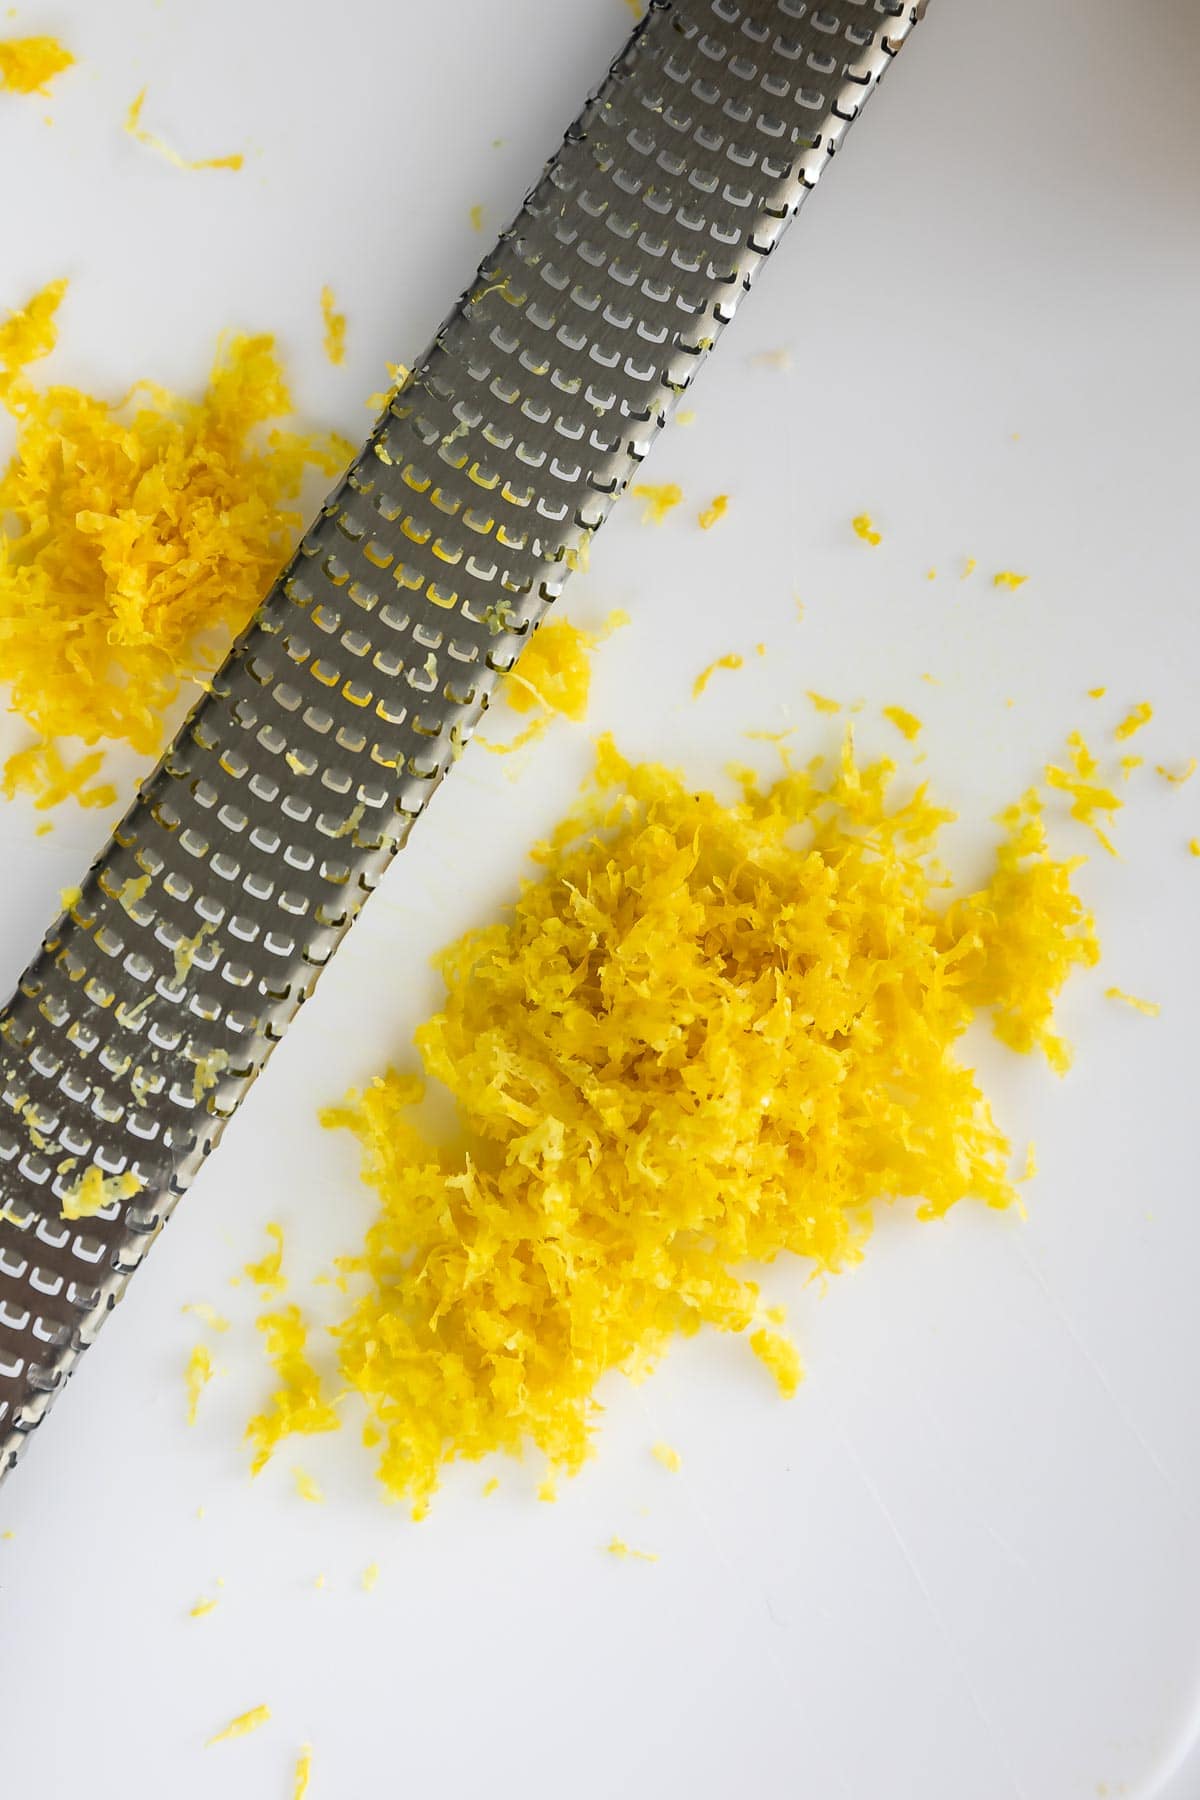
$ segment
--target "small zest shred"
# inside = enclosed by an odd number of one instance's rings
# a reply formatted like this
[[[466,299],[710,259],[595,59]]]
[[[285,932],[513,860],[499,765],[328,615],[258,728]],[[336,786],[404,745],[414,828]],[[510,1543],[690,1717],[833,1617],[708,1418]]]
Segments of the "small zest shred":
[[[265,1233],[273,1241],[275,1248],[258,1261],[244,1264],[244,1272],[266,1297],[283,1293],[288,1285],[282,1273],[282,1261],[284,1246],[284,1235],[282,1226],[274,1221],[265,1226]]]
[[[48,806],[71,794],[92,807],[113,802],[113,788],[92,785],[100,756],[68,764],[50,740],[121,741],[148,755],[162,747],[167,710],[185,683],[204,682],[234,634],[246,625],[287,555],[304,520],[295,506],[308,470],[337,474],[351,450],[343,438],[297,434],[278,423],[292,406],[271,337],[229,337],[219,348],[206,394],[199,400],[183,399],[152,383],[139,383],[115,406],[63,385],[36,391],[23,371],[55,347],[55,318],[66,284],[56,281],[0,326],[0,399],[18,423],[15,455],[0,479],[0,513],[9,523],[0,537],[0,682],[10,687],[10,704],[44,740],[7,761],[5,789],[29,791]]]
[[[389,1070],[322,1116],[324,1125],[352,1130],[379,1209],[360,1254],[339,1263],[356,1284],[333,1331],[341,1385],[362,1399],[385,1493],[423,1515],[448,1463],[534,1448],[548,1460],[542,1499],[589,1457],[600,1418],[596,1386],[612,1370],[645,1377],[676,1338],[710,1328],[745,1334],[785,1394],[800,1380],[799,1356],[760,1299],[752,1266],[790,1254],[829,1274],[862,1259],[876,1202],[914,1199],[927,1219],[970,1197],[999,1209],[1016,1204],[1011,1148],[957,1042],[980,1012],[1010,1049],[1041,1052],[1061,1071],[1070,1054],[1053,1027],[1054,999],[1071,973],[1099,957],[1091,919],[1070,885],[1074,864],[1050,855],[1036,793],[1007,810],[990,880],[949,902],[935,841],[949,815],[922,788],[893,800],[891,762],[857,763],[849,734],[833,766],[788,770],[770,786],[740,776],[741,797],[727,804],[660,765],[632,765],[602,738],[593,785],[534,857],[536,871],[503,918],[468,934],[439,958],[446,1001],[415,1036],[425,1075]],[[309,1413],[316,1375],[304,1361],[298,1382],[283,1380],[263,1449]],[[443,1085],[457,1105],[462,1135],[434,1142],[418,1114],[426,1079]]]
[[[346,315],[336,309],[335,299],[332,286],[326,285],[321,288],[320,304],[324,327],[324,349],[330,364],[341,365],[345,360],[347,323]]]
[[[189,1610],[189,1618],[200,1618],[211,1614],[217,1607],[219,1603],[219,1595],[197,1601]]]
[[[1110,817],[1124,805],[1122,799],[1108,787],[1093,780],[1100,765],[1078,731],[1070,733],[1067,742],[1070,758],[1070,768],[1048,765],[1045,770],[1045,780],[1049,787],[1067,794],[1071,800],[1070,815],[1092,830],[1102,846],[1110,855],[1117,856],[1115,846],[1097,822],[1099,816]]]
[[[1188,848],[1191,855],[1195,857],[1200,857],[1200,839],[1194,838],[1189,841]]]
[[[308,1793],[311,1776],[313,1755],[312,1746],[304,1745],[299,1753],[295,1768],[293,1794],[293,1800],[304,1800]]]
[[[1122,780],[1127,782],[1138,768],[1144,766],[1145,760],[1144,756],[1130,754],[1120,758],[1120,768]]]
[[[188,1403],[188,1425],[196,1425],[199,1403],[203,1391],[214,1376],[214,1366],[211,1353],[205,1344],[198,1344],[193,1349],[186,1366],[185,1375]]]
[[[993,587],[1014,591],[1024,584],[1030,578],[1026,575],[1009,570],[997,572],[993,577]]]
[[[652,1563],[659,1561],[658,1553],[650,1552],[634,1548],[618,1536],[614,1535],[605,1548],[610,1555],[623,1560],[636,1560]]]
[[[975,557],[965,557],[964,564],[960,579],[967,579],[973,574],[978,565]]]
[[[1114,735],[1118,741],[1125,741],[1152,720],[1153,709],[1149,702],[1142,702],[1132,708],[1121,723],[1116,728]]]
[[[489,1497],[499,1490],[500,1484],[499,1478],[492,1476],[484,1484],[481,1491],[484,1497]]]
[[[671,1473],[679,1472],[682,1466],[682,1457],[679,1451],[664,1442],[658,1441],[652,1447],[652,1454],[659,1463]]]
[[[322,1503],[324,1498],[321,1488],[314,1478],[308,1472],[297,1466],[293,1468],[292,1473],[296,1492],[301,1499],[311,1503]]]
[[[228,1332],[228,1320],[223,1313],[210,1306],[207,1300],[192,1300],[184,1307],[180,1307],[180,1312],[191,1312],[193,1318],[200,1319],[209,1327],[210,1332]]]
[[[1088,697],[1094,699],[1100,699],[1106,696],[1108,690],[1106,686],[1102,685],[1091,688],[1087,690]]]
[[[1161,1014],[1161,1004],[1141,998],[1113,986],[1105,989],[1105,997],[1121,1003],[1146,1016],[1155,1017]]]
[[[31,795],[35,810],[47,811],[71,797],[84,809],[105,808],[116,804],[117,790],[110,782],[100,782],[90,785],[102,766],[103,756],[101,752],[87,752],[73,763],[67,762],[55,742],[47,740],[36,743],[10,755],[0,771],[0,789],[8,800],[20,793]]]
[[[717,494],[709,506],[698,515],[698,522],[702,530],[709,530],[725,515],[729,504],[729,496],[725,494]]]
[[[469,208],[469,219],[472,230],[479,232],[483,231],[484,219],[484,209],[482,204],[476,203]]]
[[[794,1396],[803,1377],[801,1360],[794,1344],[780,1334],[762,1327],[749,1336],[749,1347],[774,1376],[780,1393],[786,1399]]]
[[[61,1215],[64,1219],[73,1220],[95,1216],[111,1204],[133,1198],[144,1187],[144,1182],[130,1171],[118,1176],[105,1177],[97,1166],[91,1165],[80,1178],[68,1187],[62,1198]]]
[[[207,1741],[207,1747],[242,1737],[255,1731],[270,1721],[272,1715],[268,1706],[261,1705],[233,1719],[230,1724]]]
[[[378,1562],[372,1562],[364,1569],[361,1580],[361,1585],[365,1591],[372,1591],[377,1585],[380,1575],[380,1567]]]
[[[882,716],[894,725],[899,732],[909,741],[915,740],[923,728],[923,722],[912,713],[897,705],[882,707]]]
[[[590,633],[566,620],[550,620],[534,633],[516,664],[504,678],[500,690],[509,707],[519,715],[538,712],[529,726],[506,744],[479,737],[477,741],[494,754],[509,754],[541,736],[555,716],[582,723],[586,716],[590,693],[591,668],[590,655],[613,633],[630,622],[628,613],[618,609],[610,612],[600,633]]]
[[[1156,771],[1165,781],[1174,786],[1181,786],[1190,780],[1197,770],[1197,759],[1193,756],[1181,770],[1171,770],[1163,765],[1156,765]]]
[[[727,653],[712,662],[703,669],[693,682],[692,693],[693,699],[701,698],[714,674],[722,670],[736,671],[744,667],[744,659],[739,653]]]
[[[1027,1148],[1026,1156],[1021,1175],[1017,1178],[1019,1182],[1025,1183],[1034,1179],[1038,1172],[1038,1166],[1035,1143],[1031,1141]]]
[[[829,715],[838,714],[841,710],[841,702],[813,690],[806,690],[806,696],[814,708],[819,713]]]
[[[267,1355],[275,1371],[279,1384],[267,1408],[249,1422],[246,1435],[254,1447],[252,1470],[256,1475],[266,1464],[278,1443],[291,1434],[314,1435],[338,1429],[341,1424],[334,1407],[325,1397],[320,1376],[307,1357],[307,1328],[299,1308],[292,1304],[276,1313],[263,1315],[256,1322],[266,1341]]]
[[[675,483],[659,484],[636,484],[631,490],[633,497],[643,499],[647,503],[643,513],[643,522],[660,524],[664,522],[669,512],[683,501],[683,490]]]
[[[864,542],[874,547],[879,545],[882,541],[882,535],[876,527],[870,514],[864,512],[854,517],[851,522],[852,528],[856,535]]]
[[[153,150],[178,169],[191,172],[213,170],[241,171],[245,158],[240,152],[219,157],[193,160],[185,159],[160,137],[141,126],[140,122],[147,90],[144,86],[130,105],[124,123],[124,131],[142,145]]]
[[[48,36],[0,39],[0,87],[24,95],[36,94],[49,98],[49,82],[75,63],[75,57],[55,38]]]

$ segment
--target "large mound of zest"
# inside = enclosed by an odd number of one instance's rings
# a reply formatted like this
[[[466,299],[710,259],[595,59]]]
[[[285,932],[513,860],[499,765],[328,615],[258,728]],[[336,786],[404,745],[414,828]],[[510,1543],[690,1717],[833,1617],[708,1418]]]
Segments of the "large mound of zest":
[[[380,1209],[361,1254],[345,1262],[351,1299],[335,1333],[342,1384],[362,1396],[385,1490],[423,1512],[447,1462],[536,1445],[555,1471],[578,1471],[597,1421],[596,1385],[610,1369],[643,1374],[673,1339],[707,1326],[742,1334],[788,1393],[801,1371],[778,1310],[764,1308],[752,1269],[789,1251],[812,1268],[835,1273],[862,1257],[876,1201],[909,1198],[929,1218],[970,1197],[1001,1208],[1014,1202],[1010,1147],[957,1043],[983,1008],[1004,1043],[1066,1067],[1067,1050],[1052,1028],[1053,999],[1072,969],[1099,956],[1091,920],[1071,886],[1072,865],[1050,855],[1035,794],[1007,812],[993,876],[982,890],[950,902],[932,852],[945,814],[922,791],[893,804],[890,762],[858,767],[848,740],[837,766],[791,771],[764,788],[745,776],[740,801],[727,805],[660,766],[630,766],[605,742],[594,789],[535,856],[540,868],[504,919],[466,936],[442,955],[446,1005],[416,1033],[426,1077],[448,1087],[460,1110],[462,1142],[433,1144],[419,1126],[420,1077],[389,1071],[324,1119],[355,1132]],[[328,1428],[311,1363],[291,1345],[276,1398],[251,1429],[260,1460],[289,1429]]]
[[[185,681],[203,679],[254,611],[297,536],[303,519],[294,506],[308,467],[332,476],[344,463],[350,447],[331,435],[307,436],[278,425],[292,405],[271,337],[230,337],[221,344],[206,394],[192,401],[145,381],[114,405],[62,385],[35,390],[23,370],[55,347],[55,318],[66,284],[54,283],[0,326],[0,400],[17,421],[17,451],[0,481],[0,681],[11,687],[11,702],[44,741],[71,736],[92,744],[121,739],[146,754],[161,747],[165,711]]]

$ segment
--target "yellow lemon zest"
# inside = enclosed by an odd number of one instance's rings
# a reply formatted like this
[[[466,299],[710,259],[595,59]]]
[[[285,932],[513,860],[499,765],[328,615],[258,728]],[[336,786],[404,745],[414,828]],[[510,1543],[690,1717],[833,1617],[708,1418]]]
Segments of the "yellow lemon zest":
[[[320,304],[324,328],[323,344],[326,356],[331,364],[339,365],[344,362],[345,357],[347,322],[346,315],[336,309],[335,299],[332,286],[326,285],[321,288]]]
[[[703,510],[698,516],[698,522],[702,530],[709,530],[724,516],[728,508],[729,498],[727,494],[717,494],[708,507]]]
[[[226,170],[237,172],[244,166],[244,157],[240,152],[212,158],[193,160],[184,158],[160,137],[140,125],[147,89],[143,87],[129,106],[124,123],[124,131],[142,145],[155,151],[174,167],[186,171]]]
[[[74,65],[76,58],[56,39],[49,36],[35,36],[26,38],[11,38],[0,40],[0,87],[23,95],[36,94],[49,98],[49,83],[66,69]]]
[[[682,489],[675,483],[637,484],[631,488],[632,497],[644,499],[647,503],[643,513],[643,522],[659,524],[663,523],[671,509],[679,505],[683,498]]]
[[[698,699],[705,691],[714,674],[721,670],[738,670],[744,666],[744,659],[739,653],[727,653],[713,661],[702,670],[693,682],[692,693],[693,699]]]

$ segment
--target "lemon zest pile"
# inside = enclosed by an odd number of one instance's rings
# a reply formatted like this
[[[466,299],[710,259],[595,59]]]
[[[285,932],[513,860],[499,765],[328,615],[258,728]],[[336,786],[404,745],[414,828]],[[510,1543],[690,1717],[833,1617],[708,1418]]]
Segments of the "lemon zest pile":
[[[678,1472],[682,1466],[682,1458],[679,1451],[662,1441],[655,1443],[652,1447],[651,1453],[664,1468],[673,1473]]]
[[[865,512],[854,517],[851,521],[852,529],[861,540],[872,546],[878,546],[882,541],[882,535],[875,526],[871,516]]]
[[[1117,853],[1114,845],[1097,821],[1097,815],[1111,816],[1123,806],[1122,799],[1109,788],[1093,780],[1100,766],[1079,731],[1070,733],[1067,740],[1071,767],[1067,769],[1054,765],[1047,765],[1045,775],[1047,786],[1069,795],[1071,802],[1070,815],[1091,829],[1104,849],[1115,857]]]
[[[1138,997],[1113,986],[1105,989],[1105,997],[1121,1003],[1146,1016],[1156,1017],[1161,1013],[1161,1004]]]
[[[1131,708],[1124,720],[1117,726],[1114,734],[1117,740],[1122,741],[1127,740],[1150,721],[1153,716],[1153,709],[1149,702],[1143,702]]]
[[[106,1177],[97,1166],[91,1165],[64,1193],[61,1205],[61,1217],[71,1221],[94,1216],[113,1203],[132,1198],[145,1186],[142,1180],[132,1172]]]
[[[200,1398],[204,1389],[213,1378],[214,1368],[211,1353],[205,1344],[197,1344],[192,1351],[186,1367],[185,1376],[188,1400],[188,1422],[190,1426],[196,1423]]]
[[[634,1548],[618,1536],[614,1535],[605,1548],[608,1553],[622,1560],[637,1560],[655,1564],[659,1559],[658,1553],[650,1552]]]
[[[726,653],[713,661],[702,670],[693,682],[692,693],[693,699],[698,699],[705,691],[714,674],[722,670],[736,671],[744,667],[744,659],[739,653]]]
[[[698,515],[698,522],[702,530],[709,530],[725,515],[729,504],[729,496],[725,494],[717,494],[710,505]]]
[[[266,1341],[267,1353],[280,1383],[267,1408],[249,1422],[246,1435],[254,1446],[252,1472],[256,1474],[265,1466],[278,1442],[290,1434],[314,1435],[338,1429],[340,1422],[333,1405],[325,1398],[320,1376],[307,1357],[307,1328],[299,1308],[292,1304],[276,1313],[264,1315],[256,1322]]]
[[[324,327],[324,351],[330,363],[336,365],[343,364],[345,356],[347,322],[346,315],[336,310],[334,292],[328,284],[321,289],[320,303]]]
[[[1015,591],[1029,579],[1027,575],[1017,573],[1010,570],[997,572],[993,577],[993,587]]]
[[[25,95],[36,94],[49,98],[49,82],[74,64],[76,59],[57,39],[49,36],[0,39],[0,87]]]
[[[882,716],[894,725],[907,740],[912,741],[917,737],[923,728],[923,723],[920,718],[898,705],[882,707]]]
[[[245,158],[240,152],[218,157],[193,160],[184,158],[160,137],[141,126],[140,121],[147,90],[144,86],[130,105],[124,123],[124,131],[142,145],[155,151],[176,168],[186,171],[226,170],[236,172],[243,168]]]
[[[586,716],[590,694],[591,671],[590,656],[612,633],[631,622],[627,613],[617,608],[609,613],[600,632],[591,633],[565,619],[547,621],[536,630],[520,656],[520,660],[504,677],[500,692],[510,708],[520,716],[537,710],[538,717],[507,744],[480,737],[477,741],[494,754],[509,754],[542,736],[555,716],[580,723]]]
[[[956,1042],[985,1008],[1001,1041],[1065,1069],[1069,1051],[1052,1027],[1054,999],[1070,972],[1099,956],[1090,918],[1070,886],[1074,864],[1051,857],[1035,793],[1008,810],[991,880],[947,905],[933,851],[945,814],[921,787],[901,804],[889,799],[892,763],[857,764],[849,737],[834,767],[791,771],[766,788],[744,775],[742,797],[729,806],[658,765],[632,766],[602,740],[594,788],[534,856],[540,869],[503,920],[469,934],[440,957],[447,1000],[416,1035],[426,1077],[445,1085],[460,1109],[462,1144],[435,1146],[417,1123],[423,1078],[390,1070],[322,1118],[355,1134],[380,1207],[361,1254],[340,1264],[362,1287],[334,1331],[342,1382],[364,1400],[384,1489],[422,1515],[448,1462],[536,1445],[550,1466],[540,1497],[584,1463],[599,1416],[594,1389],[606,1371],[647,1374],[675,1337],[709,1326],[744,1333],[786,1393],[800,1380],[799,1356],[761,1306],[751,1267],[788,1252],[831,1274],[862,1258],[875,1201],[914,1197],[927,1218],[970,1196],[998,1208],[1015,1203],[1010,1148]],[[336,1424],[304,1352],[296,1309],[271,1414],[250,1427],[263,1459],[285,1431]]]
[[[207,1741],[207,1747],[242,1737],[251,1733],[270,1721],[272,1715],[268,1706],[261,1705],[233,1719],[230,1724]]]
[[[290,549],[303,520],[293,506],[310,467],[331,476],[341,468],[350,446],[335,436],[305,436],[276,424],[292,406],[271,337],[232,337],[221,344],[205,396],[194,402],[143,382],[115,406],[63,385],[35,391],[22,371],[55,345],[54,316],[66,284],[51,284],[0,328],[0,398],[17,420],[17,448],[0,486],[0,681],[11,686],[11,704],[44,739],[123,740],[144,754],[157,751],[164,735],[164,713],[182,685],[215,666],[231,636],[245,626]],[[89,757],[69,770],[55,749],[38,746],[9,760],[6,781],[51,800],[71,792],[91,805],[111,804],[111,788],[86,788],[97,766]]]
[[[675,483],[658,484],[636,484],[631,489],[632,497],[644,499],[647,503],[643,513],[643,522],[662,524],[671,510],[683,501],[683,490]]]

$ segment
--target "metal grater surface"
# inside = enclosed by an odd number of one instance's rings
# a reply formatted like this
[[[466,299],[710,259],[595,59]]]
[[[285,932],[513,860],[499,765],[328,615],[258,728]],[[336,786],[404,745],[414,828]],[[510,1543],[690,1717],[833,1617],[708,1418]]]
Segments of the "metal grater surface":
[[[921,12],[926,0],[656,0],[414,373],[408,378],[85,879],[79,899],[57,920],[0,1018],[0,1471],[9,1469],[356,917],[469,737],[498,682],[546,612]],[[99,1180],[107,1183],[94,1216],[64,1217],[92,1200]]]

